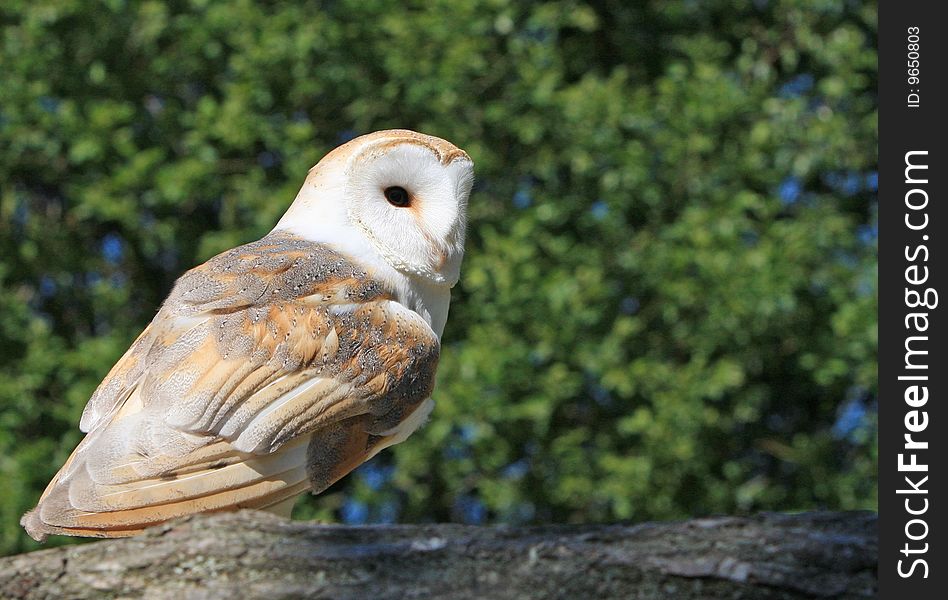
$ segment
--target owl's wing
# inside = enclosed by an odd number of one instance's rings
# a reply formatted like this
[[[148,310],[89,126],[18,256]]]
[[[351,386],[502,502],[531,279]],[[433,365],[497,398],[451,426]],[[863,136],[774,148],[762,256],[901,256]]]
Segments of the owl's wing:
[[[318,493],[383,448],[404,439],[427,415],[439,351],[439,339],[420,316],[396,302],[368,272],[325,247],[283,234],[274,234],[221,255],[183,275],[153,321],[102,381],[85,409],[80,426],[87,435],[50,484],[36,508],[25,515],[21,523],[38,539],[48,533],[109,537],[134,534],[149,525],[194,512],[272,506],[315,486]]]

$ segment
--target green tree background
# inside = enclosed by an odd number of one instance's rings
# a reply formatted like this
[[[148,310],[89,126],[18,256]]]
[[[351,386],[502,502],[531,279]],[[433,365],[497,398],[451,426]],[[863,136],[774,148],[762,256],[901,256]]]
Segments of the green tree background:
[[[432,421],[407,442],[379,456],[323,495],[300,502],[294,516],[355,523],[440,521],[526,523],[668,519],[756,510],[876,508],[877,69],[875,4],[826,0],[624,1],[431,0],[396,3],[368,0],[272,2],[234,1],[6,0],[0,8],[0,401],[0,552],[35,549],[16,523],[78,441],[77,419],[92,390],[151,317],[178,274],[223,250],[267,233],[294,196],[308,168],[336,144],[371,130],[404,126],[445,137],[469,151],[478,166],[463,279],[454,292]]]

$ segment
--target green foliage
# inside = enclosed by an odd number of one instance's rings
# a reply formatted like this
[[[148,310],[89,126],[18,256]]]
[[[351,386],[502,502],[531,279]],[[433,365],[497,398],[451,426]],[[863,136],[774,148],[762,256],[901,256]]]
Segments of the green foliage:
[[[875,6],[817,0],[694,2],[443,0],[394,4],[375,0],[256,2],[77,0],[9,0],[0,7],[0,465],[5,490],[0,501],[0,552],[34,549],[16,523],[79,439],[78,416],[92,390],[151,317],[178,274],[218,252],[265,234],[288,205],[307,171],[327,150],[353,135],[387,127],[410,127],[455,141],[476,159],[478,182],[472,197],[468,252],[447,328],[433,419],[409,441],[383,454],[322,496],[301,502],[296,516],[335,520],[558,522],[664,519],[715,513],[876,506],[876,100]]]

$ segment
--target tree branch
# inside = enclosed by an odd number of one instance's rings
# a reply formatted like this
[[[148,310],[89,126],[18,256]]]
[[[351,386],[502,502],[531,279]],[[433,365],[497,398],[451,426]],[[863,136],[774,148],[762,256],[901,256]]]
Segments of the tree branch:
[[[750,518],[707,518],[678,523],[515,528],[451,525],[341,526],[287,521],[265,513],[250,511],[194,517],[156,528],[141,537],[51,549],[0,559],[0,597],[29,599],[146,597],[158,599],[237,598],[520,598],[871,598],[877,594],[877,517],[868,513],[765,514]]]

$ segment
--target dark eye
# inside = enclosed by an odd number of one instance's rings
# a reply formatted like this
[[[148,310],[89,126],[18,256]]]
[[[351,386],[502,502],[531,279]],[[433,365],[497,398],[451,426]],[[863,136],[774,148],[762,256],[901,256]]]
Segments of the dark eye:
[[[404,188],[397,186],[393,186],[385,189],[384,194],[388,202],[394,206],[399,207],[406,207],[410,206],[411,198],[408,192]]]

